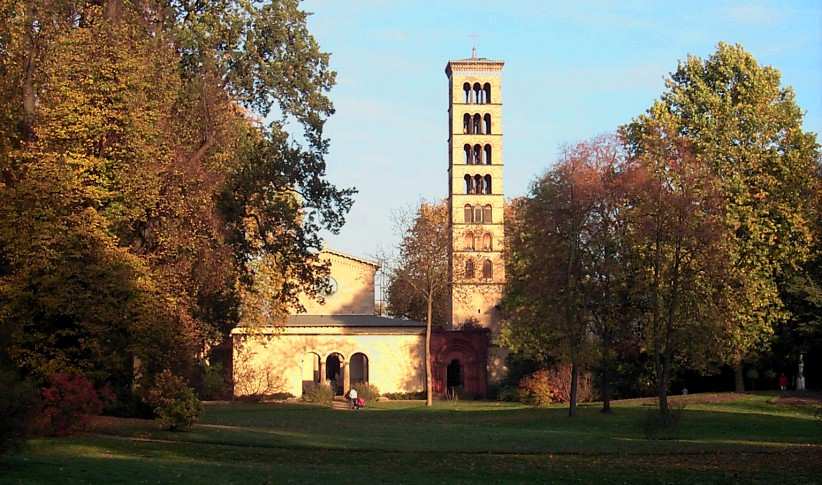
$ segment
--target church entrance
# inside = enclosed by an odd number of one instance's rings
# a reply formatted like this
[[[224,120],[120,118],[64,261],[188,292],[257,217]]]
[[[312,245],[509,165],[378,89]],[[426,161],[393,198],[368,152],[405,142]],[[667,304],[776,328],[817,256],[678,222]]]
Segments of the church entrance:
[[[463,371],[461,363],[458,359],[454,359],[448,364],[446,373],[447,375],[447,392],[450,394],[457,394],[462,390],[464,381],[463,380]]]
[[[338,354],[334,353],[329,355],[326,360],[326,379],[330,384],[336,395],[344,395],[344,390],[342,357]]]

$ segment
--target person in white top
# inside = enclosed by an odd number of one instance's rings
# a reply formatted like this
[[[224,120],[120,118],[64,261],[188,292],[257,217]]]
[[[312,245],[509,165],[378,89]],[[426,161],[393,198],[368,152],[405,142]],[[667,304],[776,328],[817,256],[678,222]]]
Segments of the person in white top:
[[[355,388],[351,388],[349,392],[349,401],[350,399],[352,409],[357,409],[358,407],[357,402],[358,394],[356,389]]]

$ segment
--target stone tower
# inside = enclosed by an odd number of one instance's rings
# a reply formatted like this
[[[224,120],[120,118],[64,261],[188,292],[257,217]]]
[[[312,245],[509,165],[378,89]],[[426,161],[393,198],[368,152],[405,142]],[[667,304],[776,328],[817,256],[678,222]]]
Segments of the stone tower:
[[[505,279],[503,255],[504,233],[502,86],[503,61],[478,58],[474,54],[471,58],[449,61],[444,69],[449,81],[449,132],[448,143],[449,165],[449,196],[451,239],[449,278],[451,283],[450,314],[452,328],[458,329],[469,323],[490,329],[493,338],[499,327],[499,304]],[[493,379],[493,370],[489,376]]]

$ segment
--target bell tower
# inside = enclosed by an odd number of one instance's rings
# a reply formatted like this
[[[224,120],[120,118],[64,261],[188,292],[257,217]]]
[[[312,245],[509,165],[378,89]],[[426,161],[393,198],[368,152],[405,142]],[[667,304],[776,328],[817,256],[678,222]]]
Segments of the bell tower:
[[[449,263],[450,301],[450,324],[452,329],[461,329],[466,323],[490,329],[495,336],[499,326],[499,304],[505,279],[503,255],[504,235],[502,84],[503,61],[477,58],[475,51],[471,58],[449,61],[444,69],[449,81],[449,107],[448,166],[451,245]]]

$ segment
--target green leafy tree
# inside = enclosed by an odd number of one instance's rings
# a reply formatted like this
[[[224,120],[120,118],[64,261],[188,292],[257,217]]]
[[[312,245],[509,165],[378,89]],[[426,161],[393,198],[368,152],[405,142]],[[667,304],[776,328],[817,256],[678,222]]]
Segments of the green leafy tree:
[[[793,89],[780,85],[780,72],[775,68],[761,65],[739,45],[720,43],[714,53],[706,59],[690,56],[680,64],[667,82],[667,90],[648,112],[623,129],[631,145],[640,143],[642,127],[652,122],[673,123],[676,134],[687,141],[697,159],[709,166],[720,181],[724,208],[723,223],[732,236],[730,260],[735,294],[733,307],[728,309],[727,346],[723,356],[737,368],[737,390],[743,390],[742,363],[744,358],[765,344],[774,324],[787,317],[778,290],[777,282],[782,274],[801,265],[809,256],[811,237],[808,203],[818,151],[815,135],[802,130],[802,111],[796,103]]]
[[[281,275],[271,278],[270,299],[279,306],[295,305],[300,292],[316,293],[324,287],[327,268],[317,257],[321,230],[338,231],[355,191],[337,189],[325,177],[325,158],[329,141],[323,137],[323,125],[334,110],[326,94],[335,81],[326,54],[320,51],[297,1],[254,2],[126,1],[38,1],[2,0],[0,4],[0,85],[4,90],[0,113],[0,314],[8,358],[27,372],[42,376],[56,368],[75,369],[101,380],[115,379],[128,390],[136,361],[145,379],[167,367],[183,373],[190,361],[227,337],[239,318],[241,294],[253,286],[256,261],[269,258]]]

